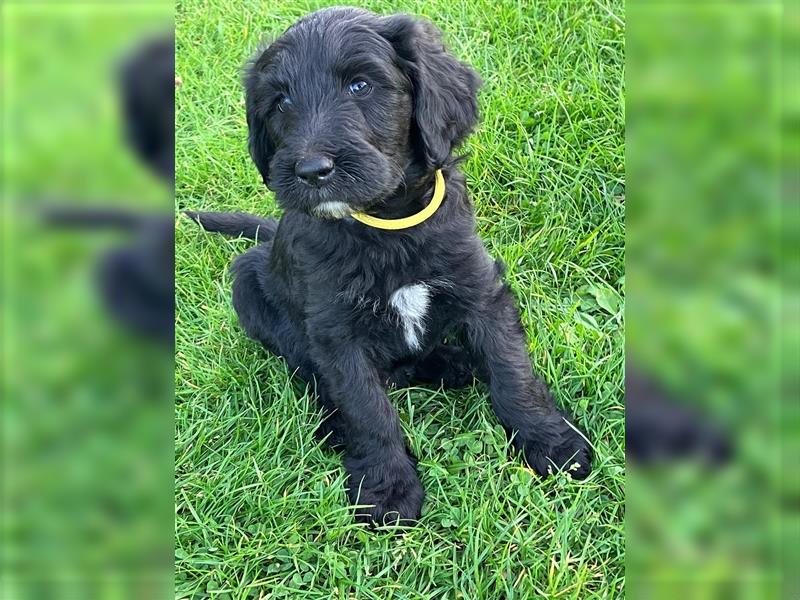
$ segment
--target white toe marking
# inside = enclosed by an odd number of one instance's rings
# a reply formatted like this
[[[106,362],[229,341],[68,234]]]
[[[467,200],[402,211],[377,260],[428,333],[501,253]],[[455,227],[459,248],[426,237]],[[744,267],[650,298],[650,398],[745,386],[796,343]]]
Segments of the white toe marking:
[[[340,219],[350,214],[351,210],[350,206],[344,202],[336,201],[325,201],[313,208],[313,213],[317,216],[325,218],[329,218]]]
[[[404,286],[393,292],[389,300],[389,304],[397,313],[400,318],[404,333],[405,341],[411,349],[417,350],[421,349],[421,340],[425,332],[425,326],[424,322],[430,301],[430,289],[428,285],[421,283]]]

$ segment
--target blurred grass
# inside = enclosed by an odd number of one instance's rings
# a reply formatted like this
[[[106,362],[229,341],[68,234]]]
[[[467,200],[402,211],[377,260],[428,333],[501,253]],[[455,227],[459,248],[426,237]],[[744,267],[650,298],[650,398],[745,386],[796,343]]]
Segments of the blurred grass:
[[[427,499],[419,526],[400,537],[355,527],[347,508],[339,456],[316,443],[312,434],[318,419],[313,400],[293,383],[282,360],[268,355],[239,330],[230,302],[229,262],[250,244],[204,235],[185,219],[177,219],[176,516],[177,595],[182,597],[425,598],[622,598],[624,575],[624,424],[622,390],[624,279],[623,11],[621,2],[436,2],[368,2],[362,6],[384,13],[404,11],[428,17],[444,30],[451,51],[477,68],[486,82],[481,97],[483,123],[465,146],[471,156],[464,166],[477,212],[479,231],[492,253],[509,264],[508,278],[517,293],[535,367],[597,448],[594,475],[579,484],[562,475],[539,481],[510,455],[482,387],[457,393],[413,388],[392,393],[410,444],[418,457]],[[293,0],[267,3],[180,0],[177,16],[176,161],[177,207],[279,214],[248,156],[240,70],[263,36],[273,36],[322,3]]]
[[[0,593],[1,598],[100,598],[127,594],[162,595],[172,582],[168,566],[173,544],[162,534],[172,521],[171,500],[163,492],[171,486],[172,392],[172,358],[169,351],[133,339],[108,318],[97,293],[94,268],[99,255],[125,240],[111,233],[86,234],[44,230],[36,215],[43,202],[64,206],[84,205],[124,206],[143,211],[168,210],[173,195],[140,164],[126,146],[114,77],[115,62],[148,33],[170,27],[169,6],[118,4],[112,8],[11,2],[2,4],[3,49],[2,242],[2,474],[2,571]]]
[[[791,3],[770,2],[733,4],[701,3],[638,3],[629,9],[627,81],[627,163],[630,192],[627,201],[627,355],[668,389],[677,402],[691,405],[730,433],[735,457],[724,469],[710,470],[699,464],[670,469],[628,469],[628,590],[639,598],[759,598],[798,597],[798,481],[794,464],[800,423],[797,399],[798,290],[796,277],[784,288],[781,273],[797,273],[797,249],[782,253],[797,236],[797,94],[782,94],[782,68],[796,88],[797,54],[781,51],[797,41],[797,20],[784,13]]]

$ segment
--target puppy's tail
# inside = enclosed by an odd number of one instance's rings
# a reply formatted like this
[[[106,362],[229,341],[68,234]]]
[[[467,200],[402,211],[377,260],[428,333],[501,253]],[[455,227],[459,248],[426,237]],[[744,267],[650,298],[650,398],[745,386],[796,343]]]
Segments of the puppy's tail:
[[[242,237],[255,240],[261,243],[271,241],[275,234],[278,224],[277,220],[264,218],[246,213],[236,212],[209,212],[183,211],[186,216],[199,223],[201,227],[207,231],[219,233],[234,237]]]

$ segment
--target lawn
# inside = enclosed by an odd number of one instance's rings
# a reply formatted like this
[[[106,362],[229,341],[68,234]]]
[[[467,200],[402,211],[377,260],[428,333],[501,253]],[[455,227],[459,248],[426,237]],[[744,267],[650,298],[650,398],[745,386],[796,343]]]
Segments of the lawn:
[[[464,166],[476,210],[479,232],[492,254],[508,263],[507,278],[517,294],[534,366],[595,446],[594,473],[581,483],[561,474],[542,481],[511,454],[481,385],[457,393],[431,389],[404,389],[391,392],[428,496],[419,525],[401,535],[355,526],[347,508],[340,457],[313,439],[318,417],[314,401],[278,358],[267,354],[240,331],[231,304],[228,264],[252,243],[203,234],[188,220],[176,218],[176,584],[178,597],[253,598],[495,599],[506,598],[622,598],[624,593],[624,413],[623,409],[624,167],[624,13],[621,1],[559,2],[432,0],[428,2],[367,2],[364,6],[381,13],[404,11],[429,17],[444,30],[451,51],[477,68],[485,82],[481,95],[482,124],[463,148],[470,154]],[[178,208],[247,211],[266,215],[279,213],[247,155],[241,67],[263,37],[278,34],[300,16],[325,4],[303,0],[268,1],[180,0],[177,5],[176,190]]]

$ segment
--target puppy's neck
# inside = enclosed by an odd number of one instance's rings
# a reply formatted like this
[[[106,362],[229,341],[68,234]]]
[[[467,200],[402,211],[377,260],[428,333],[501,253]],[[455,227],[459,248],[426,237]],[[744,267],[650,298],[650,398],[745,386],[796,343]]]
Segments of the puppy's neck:
[[[411,165],[404,171],[404,180],[392,194],[384,200],[367,210],[366,213],[379,218],[396,219],[407,217],[420,211],[431,201],[435,185],[435,171],[422,168],[417,165]]]

